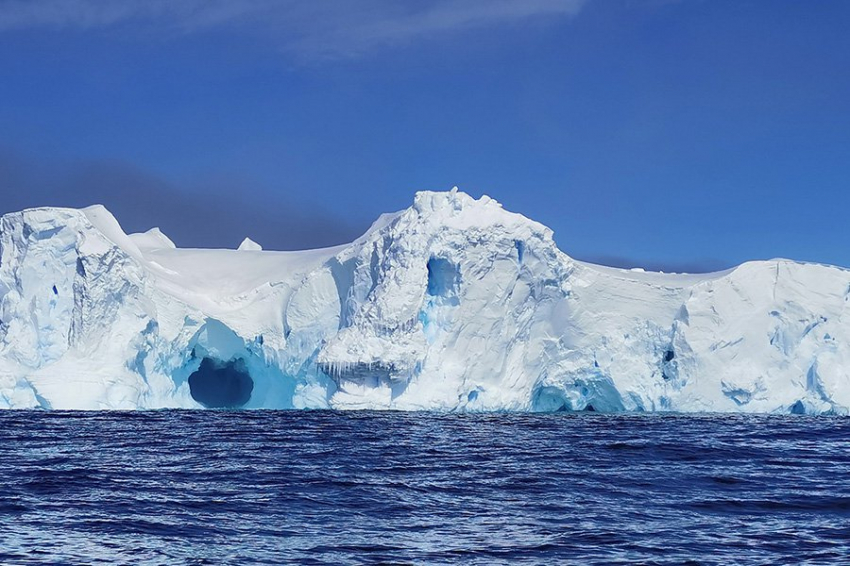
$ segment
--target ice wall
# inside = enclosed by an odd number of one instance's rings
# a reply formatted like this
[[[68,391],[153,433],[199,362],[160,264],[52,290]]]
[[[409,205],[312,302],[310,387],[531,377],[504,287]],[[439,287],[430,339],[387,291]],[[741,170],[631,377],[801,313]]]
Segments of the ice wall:
[[[362,237],[343,247],[297,252],[271,252],[246,244],[235,250],[179,250],[159,229],[128,236],[103,206],[81,210],[46,208],[7,214],[0,221],[0,407],[107,408],[208,407],[558,411],[697,411],[847,413],[850,402],[850,322],[845,315],[850,295],[850,272],[839,268],[780,260],[748,263],[727,272],[704,275],[673,275],[607,268],[575,261],[555,247],[550,229],[504,209],[492,199],[455,192],[418,192],[411,208],[379,219]]]

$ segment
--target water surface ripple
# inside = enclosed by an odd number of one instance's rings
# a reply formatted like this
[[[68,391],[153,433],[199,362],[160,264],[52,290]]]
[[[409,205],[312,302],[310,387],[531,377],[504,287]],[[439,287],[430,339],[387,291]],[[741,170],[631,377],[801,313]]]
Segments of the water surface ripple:
[[[833,417],[600,415],[596,414],[471,414],[232,411],[78,412],[6,411],[0,415],[0,563],[173,564],[370,564],[374,563],[543,564],[850,564],[850,419]]]

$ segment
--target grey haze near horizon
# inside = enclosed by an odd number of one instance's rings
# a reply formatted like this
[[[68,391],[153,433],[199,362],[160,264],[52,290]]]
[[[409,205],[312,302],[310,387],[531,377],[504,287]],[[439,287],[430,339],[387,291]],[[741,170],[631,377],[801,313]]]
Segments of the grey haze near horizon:
[[[348,243],[363,233],[375,218],[341,218],[330,214],[314,203],[287,201],[281,198],[268,202],[250,196],[256,194],[266,195],[267,191],[257,191],[250,180],[225,177],[189,186],[169,182],[157,175],[121,161],[95,161],[58,164],[56,160],[39,161],[24,158],[10,150],[0,148],[0,214],[46,206],[79,208],[101,203],[114,214],[126,233],[143,232],[157,226],[180,247],[215,248],[236,248],[244,237],[249,237],[270,250],[297,250],[319,248]],[[574,254],[559,242],[559,247],[570,256],[583,261],[620,268],[640,267],[654,271],[699,273],[722,270],[730,266],[720,260],[699,258],[686,262],[674,262],[614,255]]]
[[[45,206],[80,208],[94,204],[102,204],[112,212],[127,233],[142,232],[157,226],[180,247],[236,248],[244,237],[249,237],[269,249],[292,250],[326,247],[351,241],[368,227],[368,223],[333,216],[314,203],[277,197],[270,200],[267,191],[257,192],[256,181],[220,175],[198,183],[178,184],[128,163],[116,160],[108,160],[62,163],[50,158],[39,160],[23,158],[11,151],[0,149],[0,212],[5,213]]]

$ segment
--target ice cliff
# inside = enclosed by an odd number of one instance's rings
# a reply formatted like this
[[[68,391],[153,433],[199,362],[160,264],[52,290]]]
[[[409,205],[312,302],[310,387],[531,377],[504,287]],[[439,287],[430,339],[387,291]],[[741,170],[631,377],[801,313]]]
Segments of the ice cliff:
[[[179,249],[159,230],[127,235],[108,211],[99,205],[82,210],[43,208],[8,214],[0,219],[0,408],[122,408],[207,407],[553,411],[557,410],[847,413],[850,406],[850,272],[840,268],[781,260],[750,262],[729,271],[705,275],[677,275],[608,268],[575,261],[556,248],[549,228],[503,209],[495,200],[454,192],[419,192],[411,209],[381,217],[362,237],[343,247],[297,252],[265,251],[249,239],[237,250]]]

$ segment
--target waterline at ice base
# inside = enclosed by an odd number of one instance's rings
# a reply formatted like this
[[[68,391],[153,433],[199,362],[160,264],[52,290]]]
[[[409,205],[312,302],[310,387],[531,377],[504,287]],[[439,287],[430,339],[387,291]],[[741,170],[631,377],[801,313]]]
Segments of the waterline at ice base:
[[[410,209],[381,216],[362,237],[349,244],[327,249],[292,252],[266,251],[248,239],[237,249],[179,249],[158,229],[127,235],[105,207],[81,209],[40,208],[4,215],[0,227],[0,407],[59,409],[258,408],[373,409],[453,411],[634,411],[847,414],[850,402],[850,270],[784,260],[748,262],[728,271],[696,275],[655,273],[598,266],[574,260],[556,247],[549,228],[509,211],[487,196],[477,199],[455,190],[417,193]]]

